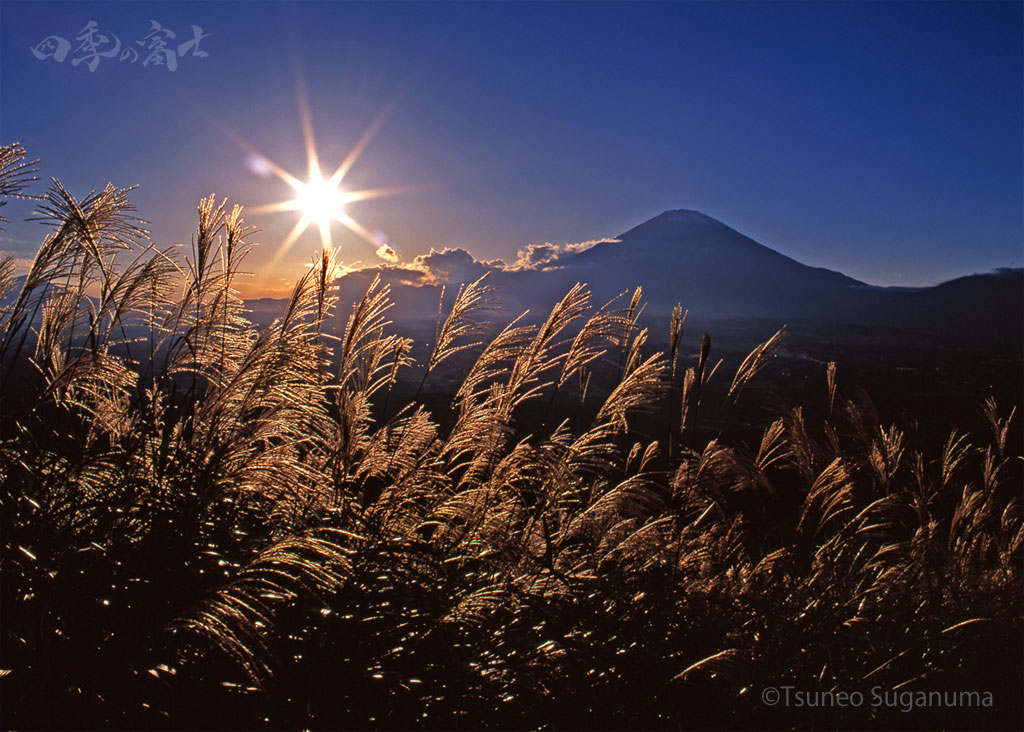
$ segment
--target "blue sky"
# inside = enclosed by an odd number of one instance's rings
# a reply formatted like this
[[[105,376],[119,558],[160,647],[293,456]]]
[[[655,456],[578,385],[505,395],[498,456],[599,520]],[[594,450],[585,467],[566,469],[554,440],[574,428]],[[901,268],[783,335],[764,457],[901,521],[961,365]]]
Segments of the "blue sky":
[[[290,189],[276,178],[262,179],[247,169],[239,137],[290,172],[305,178],[306,161],[297,105],[296,78],[305,80],[322,167],[333,170],[382,110],[398,102],[343,182],[347,190],[410,185],[400,195],[351,203],[347,211],[369,230],[382,232],[404,259],[444,246],[466,247],[480,258],[512,258],[526,243],[579,241],[613,236],[669,208],[699,209],[789,256],[878,284],[926,285],[971,272],[1024,264],[1024,70],[1022,3],[487,3],[6,3],[0,6],[0,138],[24,141],[45,177],[56,176],[78,196],[107,183],[140,186],[133,197],[159,244],[189,241],[197,200],[211,192],[250,207],[291,198]],[[51,34],[73,40],[90,20],[129,46],[149,33],[153,19],[185,41],[201,25],[203,57],[181,55],[176,70],[102,57],[95,69],[34,57],[30,49]],[[280,262],[269,264],[297,218],[296,213],[250,214],[263,244],[249,262],[269,288],[280,285],[320,244],[311,228]],[[32,207],[16,202],[4,212],[11,221],[0,247],[19,256],[29,255],[43,233],[39,224],[18,222]],[[378,262],[372,246],[337,224],[333,236],[347,261]]]

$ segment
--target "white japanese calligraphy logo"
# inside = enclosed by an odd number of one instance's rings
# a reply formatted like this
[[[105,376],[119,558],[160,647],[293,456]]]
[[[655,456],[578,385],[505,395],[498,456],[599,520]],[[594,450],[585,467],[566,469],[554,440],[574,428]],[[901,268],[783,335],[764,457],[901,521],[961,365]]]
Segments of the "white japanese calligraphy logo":
[[[102,59],[113,59],[122,63],[134,64],[140,61],[142,66],[164,67],[170,72],[177,71],[179,58],[187,56],[204,58],[209,56],[207,51],[200,49],[200,43],[213,34],[203,33],[203,28],[197,25],[191,25],[192,38],[176,44],[171,42],[179,37],[173,30],[166,28],[157,20],[151,20],[150,30],[143,38],[132,43],[123,44],[119,37],[111,32],[101,32],[96,21],[90,20],[74,38],[80,43],[72,50],[73,43],[62,36],[50,35],[31,48],[31,53],[39,60],[53,59],[56,63],[62,63],[71,55],[71,66],[76,67],[83,65],[91,72],[95,72]]]

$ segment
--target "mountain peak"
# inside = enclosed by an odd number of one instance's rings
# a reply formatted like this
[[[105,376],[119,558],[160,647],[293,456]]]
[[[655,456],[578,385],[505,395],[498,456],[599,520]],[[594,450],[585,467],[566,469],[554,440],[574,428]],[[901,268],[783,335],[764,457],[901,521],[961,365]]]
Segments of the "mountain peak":
[[[698,225],[709,225],[722,226],[721,222],[699,211],[684,209],[677,209],[673,210],[667,210],[650,221],[661,221],[681,224]]]
[[[687,209],[675,209],[666,211],[638,225],[623,234],[618,238],[630,238],[640,235],[647,237],[654,236],[659,238],[674,239],[680,237],[690,237],[697,236],[702,238],[708,235],[719,235],[732,229],[717,220],[701,212]]]

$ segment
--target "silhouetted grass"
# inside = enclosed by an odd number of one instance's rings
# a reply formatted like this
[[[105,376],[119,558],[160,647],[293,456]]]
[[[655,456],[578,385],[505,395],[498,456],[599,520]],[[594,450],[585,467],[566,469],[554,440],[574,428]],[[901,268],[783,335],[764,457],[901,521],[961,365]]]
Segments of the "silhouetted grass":
[[[203,200],[191,252],[183,261],[152,246],[124,191],[109,187],[78,202],[56,182],[39,208],[52,229],[19,289],[9,261],[0,266],[5,306],[0,317],[0,480],[2,484],[2,722],[5,728],[604,728],[1015,727],[1021,720],[1021,456],[1016,413],[990,401],[981,406],[990,432],[915,445],[901,425],[879,423],[869,400],[846,397],[835,363],[824,369],[813,421],[798,406],[780,413],[751,445],[710,438],[700,420],[726,423],[744,388],[781,348],[782,331],[753,351],[731,380],[720,376],[706,335],[694,366],[679,364],[682,311],[671,320],[668,354],[648,351],[640,294],[595,309],[584,286],[574,287],[540,324],[491,321],[497,302],[485,279],[466,286],[439,321],[433,354],[420,366],[410,360],[411,341],[390,333],[388,289],[375,282],[354,308],[340,337],[321,328],[334,306],[334,253],[322,252],[298,282],[284,316],[265,330],[251,326],[234,288],[250,243],[238,209]],[[762,688],[788,685],[807,690],[988,690],[995,696],[993,709],[778,709],[761,702]],[[425,382],[430,370],[472,356],[444,415],[390,396],[397,379]],[[10,147],[0,169],[23,173],[24,150]],[[722,379],[723,404],[707,402],[708,383]],[[578,402],[569,418],[557,405]]]

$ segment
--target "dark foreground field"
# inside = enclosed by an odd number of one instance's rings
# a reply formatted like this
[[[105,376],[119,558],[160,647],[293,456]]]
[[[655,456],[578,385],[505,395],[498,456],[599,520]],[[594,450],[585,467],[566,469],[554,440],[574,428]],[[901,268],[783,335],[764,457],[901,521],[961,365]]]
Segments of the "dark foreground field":
[[[150,252],[127,267],[113,264],[141,240],[123,193],[110,189],[81,203],[55,188],[47,202],[55,227],[23,284],[8,294],[0,325],[0,482],[2,486],[0,721],[5,729],[499,728],[594,729],[1018,729],[1022,726],[1022,476],[1019,359],[964,351],[911,363],[896,351],[834,353],[820,338],[771,336],[744,360],[731,357],[720,367],[715,345],[672,324],[657,335],[640,327],[636,302],[595,309],[583,288],[570,291],[543,322],[491,330],[487,280],[466,287],[443,322],[430,354],[411,364],[412,344],[386,327],[387,292],[371,288],[337,338],[319,328],[333,305],[329,251],[307,271],[280,322],[259,330],[248,323],[231,287],[248,244],[238,216],[204,200],[193,252],[185,263]]]

